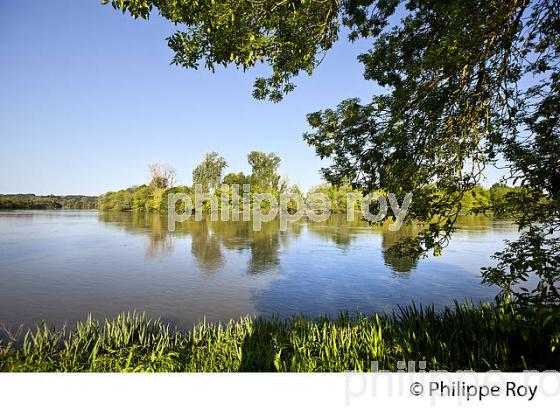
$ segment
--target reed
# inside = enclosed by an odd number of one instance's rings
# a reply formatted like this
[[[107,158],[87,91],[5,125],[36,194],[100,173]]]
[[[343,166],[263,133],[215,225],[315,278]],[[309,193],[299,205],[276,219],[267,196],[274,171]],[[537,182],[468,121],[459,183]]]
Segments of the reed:
[[[425,361],[429,370],[521,371],[526,369],[537,370],[560,370],[560,356],[557,348],[560,332],[558,309],[518,309],[511,306],[497,308],[489,305],[458,305],[439,312],[432,308],[409,306],[389,315],[340,315],[337,319],[320,318],[314,321],[301,316],[289,319],[245,317],[225,324],[201,323],[186,333],[173,328],[159,320],[151,320],[142,314],[124,313],[112,320],[98,321],[90,316],[72,330],[55,331],[44,325],[18,339],[3,336],[0,352],[0,372],[247,372],[251,371],[314,372],[369,371],[373,360],[378,363],[379,369],[396,371],[398,361]]]

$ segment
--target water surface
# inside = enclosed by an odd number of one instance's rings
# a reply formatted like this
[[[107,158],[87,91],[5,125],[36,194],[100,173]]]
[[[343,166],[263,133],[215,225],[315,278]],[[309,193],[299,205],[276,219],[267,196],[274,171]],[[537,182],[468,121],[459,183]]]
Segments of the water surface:
[[[287,232],[280,232],[277,222],[265,224],[261,232],[253,232],[251,223],[235,222],[189,222],[178,224],[175,233],[168,232],[166,218],[160,215],[137,213],[100,213],[88,211],[0,211],[0,321],[9,326],[20,324],[32,326],[43,321],[58,326],[84,319],[90,311],[98,318],[111,317],[123,311],[138,310],[187,328],[204,317],[210,321],[224,321],[246,315],[277,315],[285,317],[300,313],[311,316],[334,315],[343,310],[364,312],[387,311],[408,303],[434,304],[438,309],[456,300],[491,301],[498,291],[480,283],[480,266],[492,264],[490,255],[503,247],[503,240],[517,237],[516,227],[508,222],[482,217],[462,218],[459,229],[443,256],[417,260],[391,257],[386,251],[403,234],[410,234],[410,228],[396,233],[359,222],[349,223],[342,217],[334,217],[326,223],[303,222],[291,225]]]

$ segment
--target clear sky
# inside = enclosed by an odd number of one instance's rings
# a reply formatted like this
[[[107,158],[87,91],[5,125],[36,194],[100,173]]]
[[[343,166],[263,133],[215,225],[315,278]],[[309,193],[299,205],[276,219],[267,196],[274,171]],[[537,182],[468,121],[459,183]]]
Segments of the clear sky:
[[[365,101],[380,90],[375,84],[364,80],[362,66],[356,60],[357,55],[368,48],[368,43],[338,42],[312,77],[303,74],[297,81],[298,87],[279,104],[254,100],[251,95],[254,78],[267,71],[218,70],[213,74],[205,70],[193,71],[169,65],[172,55],[164,39],[175,31],[173,25],[155,15],[148,21],[132,19],[95,0],[0,0],[0,77],[3,81],[0,96],[0,193],[73,194],[97,194],[147,182],[147,164],[157,162],[171,164],[178,170],[178,183],[190,184],[192,170],[208,151],[219,151],[229,163],[228,172],[249,171],[245,156],[252,150],[274,152],[283,158],[280,173],[305,189],[322,181],[318,170],[324,165],[301,137],[307,129],[306,113],[334,106],[344,98],[359,97]]]

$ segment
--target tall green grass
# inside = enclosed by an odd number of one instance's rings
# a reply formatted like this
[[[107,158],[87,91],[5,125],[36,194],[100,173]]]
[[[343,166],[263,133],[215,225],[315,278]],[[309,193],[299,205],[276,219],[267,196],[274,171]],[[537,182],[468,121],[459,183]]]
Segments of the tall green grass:
[[[123,314],[114,319],[100,322],[90,317],[71,331],[56,331],[43,326],[16,341],[4,337],[0,354],[0,371],[39,372],[221,372],[254,371],[311,372],[370,371],[372,361],[377,361],[381,370],[397,370],[398,361],[426,361],[429,370],[495,370],[510,371],[560,369],[558,343],[560,322],[557,310],[517,309],[510,306],[499,308],[488,306],[458,305],[440,312],[431,308],[407,307],[392,315],[356,316],[342,315],[334,321],[324,318],[313,321],[299,316],[286,321],[273,318],[244,318],[224,324],[201,323],[188,332],[178,331],[161,322],[135,313]]]

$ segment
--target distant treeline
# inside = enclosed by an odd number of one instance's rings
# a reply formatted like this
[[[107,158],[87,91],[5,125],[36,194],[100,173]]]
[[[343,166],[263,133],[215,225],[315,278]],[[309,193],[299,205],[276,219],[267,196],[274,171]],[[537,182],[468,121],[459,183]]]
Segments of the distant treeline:
[[[52,195],[46,196],[39,196],[32,194],[13,194],[8,195],[0,194],[0,209],[97,209],[98,205],[98,197],[77,195],[65,196],[56,196]]]
[[[163,212],[168,212],[168,196],[173,193],[184,193],[194,195],[194,185],[197,184],[202,187],[204,193],[220,197],[222,185],[237,185],[241,187],[245,184],[250,184],[251,188],[250,194],[251,198],[258,193],[269,193],[278,198],[284,192],[297,193],[304,197],[306,196],[297,185],[290,185],[287,178],[281,178],[277,172],[280,165],[281,159],[273,153],[265,153],[254,151],[248,155],[248,162],[252,169],[252,173],[247,175],[242,172],[233,172],[223,176],[227,163],[219,154],[214,152],[206,155],[201,164],[193,170],[193,186],[179,186],[175,186],[176,170],[170,166],[158,165],[151,165],[149,169],[150,179],[148,184],[136,186],[114,192],[109,192],[99,197],[99,209],[105,211],[124,211],[137,210]],[[461,209],[463,213],[495,211],[501,209],[507,194],[518,189],[497,183],[488,189],[478,185],[464,195],[461,201]],[[319,192],[326,194],[330,200],[332,213],[345,213],[347,209],[347,203],[348,193],[361,193],[353,188],[349,182],[337,186],[324,184],[311,188],[307,195]],[[356,202],[355,207],[359,207],[360,203]]]

